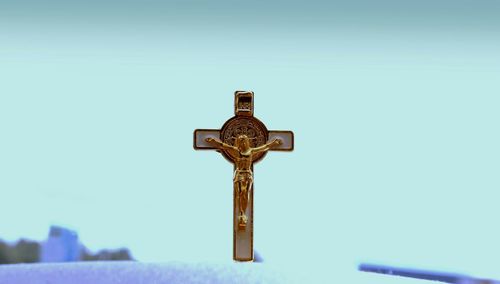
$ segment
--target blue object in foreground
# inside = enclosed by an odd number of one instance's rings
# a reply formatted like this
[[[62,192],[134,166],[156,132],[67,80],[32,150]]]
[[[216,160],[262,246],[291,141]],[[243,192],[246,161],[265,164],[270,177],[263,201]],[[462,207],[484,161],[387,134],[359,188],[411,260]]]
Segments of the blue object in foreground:
[[[40,259],[41,262],[65,262],[78,261],[80,258],[80,246],[77,233],[74,231],[58,226],[51,226],[48,239],[42,243]]]
[[[369,272],[390,275],[420,279],[427,280],[438,281],[446,283],[465,284],[500,284],[500,281],[485,279],[480,279],[472,277],[466,275],[442,272],[421,270],[386,266],[371,264],[359,264],[359,270],[365,272]]]

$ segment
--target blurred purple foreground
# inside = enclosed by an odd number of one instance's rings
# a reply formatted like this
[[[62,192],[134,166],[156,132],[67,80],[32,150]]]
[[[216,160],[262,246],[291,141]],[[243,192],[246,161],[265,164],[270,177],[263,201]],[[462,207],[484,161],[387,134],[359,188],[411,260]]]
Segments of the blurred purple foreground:
[[[96,284],[155,283],[159,284],[198,283],[289,283],[284,276],[268,268],[264,264],[252,263],[192,263],[172,262],[161,264],[154,264],[123,261],[119,262],[91,262],[27,264],[6,265],[0,266],[0,283],[31,284]]]
[[[108,262],[81,262],[59,263],[24,264],[4,265],[0,266],[0,284],[154,284],[229,283],[241,284],[258,283],[266,284],[285,283],[337,283],[342,284],[346,283],[359,284],[415,284],[438,283],[421,280],[377,274],[359,272],[354,269],[347,271],[335,268],[330,265],[317,267],[320,263],[305,263],[292,267],[277,267],[264,263],[207,262],[169,262],[156,264],[127,261]]]

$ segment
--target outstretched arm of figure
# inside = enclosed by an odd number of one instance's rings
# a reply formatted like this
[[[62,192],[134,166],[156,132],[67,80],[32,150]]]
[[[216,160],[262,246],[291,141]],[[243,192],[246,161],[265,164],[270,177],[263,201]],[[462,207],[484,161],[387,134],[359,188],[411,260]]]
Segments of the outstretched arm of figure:
[[[237,148],[235,147],[225,143],[217,139],[216,139],[209,137],[210,138],[206,138],[205,141],[210,144],[219,149],[228,150],[237,150]]]
[[[282,144],[282,141],[279,139],[278,139],[273,140],[273,141],[258,147],[252,149],[252,152],[255,153],[265,152]]]

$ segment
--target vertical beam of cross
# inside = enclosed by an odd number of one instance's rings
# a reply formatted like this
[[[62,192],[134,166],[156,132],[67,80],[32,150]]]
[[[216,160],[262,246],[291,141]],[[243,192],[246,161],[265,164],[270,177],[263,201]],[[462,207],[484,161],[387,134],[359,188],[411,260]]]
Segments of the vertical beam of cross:
[[[224,123],[221,129],[198,129],[194,131],[193,147],[197,150],[215,150],[219,152],[229,161],[234,164],[233,193],[233,259],[237,261],[253,261],[254,257],[253,248],[253,194],[254,190],[253,183],[253,164],[263,159],[268,151],[292,151],[294,147],[294,136],[292,131],[268,131],[266,127],[261,121],[254,117],[254,92],[236,91],[234,107],[235,115]]]

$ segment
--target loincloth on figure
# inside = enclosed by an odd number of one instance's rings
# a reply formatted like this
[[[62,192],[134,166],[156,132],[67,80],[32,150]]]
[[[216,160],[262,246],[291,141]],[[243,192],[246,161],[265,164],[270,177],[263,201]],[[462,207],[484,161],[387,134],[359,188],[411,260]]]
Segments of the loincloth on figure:
[[[234,174],[233,182],[237,182],[247,181],[252,182],[253,180],[253,175],[252,171],[248,170],[236,170]]]

